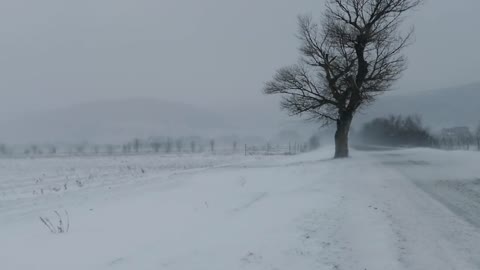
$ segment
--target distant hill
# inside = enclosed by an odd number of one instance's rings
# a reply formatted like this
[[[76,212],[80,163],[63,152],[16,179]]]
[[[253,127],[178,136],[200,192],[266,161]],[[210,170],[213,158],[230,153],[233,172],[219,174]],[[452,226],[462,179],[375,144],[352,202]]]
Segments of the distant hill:
[[[60,109],[26,114],[1,123],[0,142],[9,143],[76,143],[81,142],[116,143],[135,138],[147,138],[157,136],[187,137],[192,136],[214,137],[218,139],[237,136],[244,138],[271,139],[282,130],[295,130],[304,137],[312,134],[312,124],[304,122],[297,118],[289,118],[283,113],[279,113],[277,103],[252,105],[248,107],[237,107],[233,104],[227,108],[216,107],[202,108],[190,105],[145,98],[103,101],[82,104]]]
[[[379,116],[385,116],[391,114],[419,114],[423,119],[426,124],[434,130],[438,130],[445,127],[460,126],[467,126],[476,127],[480,121],[480,83],[475,83],[467,85],[436,90],[425,91],[421,91],[410,93],[403,93],[387,94],[379,98],[374,104],[359,115],[359,124]]]
[[[209,136],[223,138],[235,136],[246,137],[261,137],[280,141],[293,140],[298,136],[303,140],[312,134],[319,124],[304,122],[297,117],[290,118],[278,111],[278,102],[274,100],[263,103],[258,102],[249,106],[236,106],[235,102],[204,108],[190,105],[145,98],[101,101],[72,106],[61,109],[26,114],[0,123],[0,142],[11,143],[43,143],[56,142],[75,143],[83,141],[106,143],[110,142],[117,143],[137,137],[146,138],[153,136]],[[429,91],[407,92],[396,91],[383,95],[371,106],[360,113],[354,123],[356,130],[363,123],[377,117],[392,114],[417,114],[422,116],[424,123],[434,131],[447,127],[460,126],[476,127],[480,121],[480,83]],[[285,134],[290,134],[288,139],[283,138]],[[291,130],[298,132],[293,136]]]
[[[127,100],[104,101],[84,104],[62,109],[28,114],[2,124],[4,128],[0,134],[0,139],[4,141],[25,142],[47,142],[64,141],[68,142],[89,141],[109,142],[130,139],[134,137],[145,137],[159,135],[165,136],[188,135],[197,135],[197,133],[214,133],[218,130],[224,130],[230,128],[224,118],[213,112],[188,105],[167,102],[151,99],[130,99]]]

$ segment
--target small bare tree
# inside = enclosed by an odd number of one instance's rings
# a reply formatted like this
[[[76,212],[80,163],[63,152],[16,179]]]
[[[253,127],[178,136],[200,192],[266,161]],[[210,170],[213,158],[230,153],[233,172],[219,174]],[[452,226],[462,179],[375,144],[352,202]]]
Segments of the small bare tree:
[[[140,149],[141,145],[141,143],[140,139],[136,138],[135,138],[133,142],[133,148],[136,154],[137,153],[138,153]]]
[[[214,153],[215,151],[215,140],[213,139],[211,139],[209,143],[211,152]]]
[[[309,16],[299,17],[299,38],[302,44],[300,50],[302,56],[298,64],[280,69],[272,80],[266,84],[264,91],[267,94],[282,94],[284,98],[281,105],[293,115],[307,115],[309,119],[321,121],[325,125],[336,123],[335,144],[335,158],[345,158],[349,155],[348,139],[351,123],[356,112],[373,101],[375,97],[390,89],[406,67],[406,59],[402,52],[412,37],[413,29],[403,35],[400,29],[405,13],[418,6],[424,0],[327,0],[326,7],[321,25],[314,23]]]
[[[477,150],[480,151],[480,124],[479,124],[476,130],[475,134],[477,145]]]
[[[7,155],[8,152],[7,147],[5,144],[0,144],[0,155]]]
[[[151,143],[151,146],[156,154],[157,153],[159,152],[162,145],[162,143],[156,140]]]
[[[49,153],[52,155],[55,155],[57,152],[57,147],[54,145],[50,145],[49,149]]]
[[[87,144],[85,143],[81,143],[79,144],[74,147],[77,154],[84,154]]]
[[[180,138],[178,138],[175,143],[177,152],[180,153],[182,152],[183,148],[183,140]]]
[[[125,154],[129,153],[131,148],[130,144],[128,143],[129,144],[124,144],[122,147],[122,153]]]
[[[235,142],[234,140],[232,144],[233,150],[234,154],[237,150],[237,147],[238,143],[235,139]]]
[[[172,138],[167,138],[165,145],[165,152],[167,153],[171,153],[172,151],[173,143],[171,139]]]
[[[190,143],[190,149],[192,153],[195,153],[196,149],[196,145],[195,141],[192,140]]]
[[[468,127],[467,127],[463,133],[459,134],[459,143],[463,149],[468,150],[470,149],[470,146],[473,140],[474,136]]]
[[[32,154],[35,155],[40,154],[40,150],[39,146],[34,144],[35,145],[33,145],[30,147],[31,151]]]
[[[115,151],[115,149],[114,145],[109,144],[105,146],[106,150],[106,153],[109,155],[113,155]]]

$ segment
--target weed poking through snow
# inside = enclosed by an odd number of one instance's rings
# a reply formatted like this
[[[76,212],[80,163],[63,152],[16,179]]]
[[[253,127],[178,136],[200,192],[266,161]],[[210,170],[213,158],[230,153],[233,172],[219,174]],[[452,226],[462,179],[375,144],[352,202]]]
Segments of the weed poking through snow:
[[[41,216],[39,217],[42,223],[48,228],[51,233],[56,234],[60,234],[67,233],[69,230],[70,225],[69,214],[65,209],[63,215],[58,212],[59,211],[54,211],[56,218],[56,219],[53,223],[50,218]]]

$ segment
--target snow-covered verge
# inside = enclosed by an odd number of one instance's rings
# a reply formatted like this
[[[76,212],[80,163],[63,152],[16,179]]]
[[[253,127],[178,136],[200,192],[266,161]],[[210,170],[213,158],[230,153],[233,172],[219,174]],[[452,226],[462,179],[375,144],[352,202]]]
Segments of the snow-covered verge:
[[[295,156],[275,157],[181,156],[169,160],[156,157],[125,157],[120,160],[104,159],[0,160],[0,269],[14,270],[51,269],[223,269],[380,269],[480,269],[480,232],[477,221],[480,216],[480,208],[474,208],[480,200],[480,153],[439,151],[426,149],[374,152],[353,152],[353,158],[345,160],[330,160],[332,149],[328,148],[316,152]],[[40,220],[40,216],[56,221],[54,210],[69,211],[70,229],[68,233],[52,234]],[[84,185],[75,184],[79,178]]]
[[[231,155],[188,154],[184,155],[142,155],[120,156],[99,156],[95,157],[79,156],[43,158],[24,158],[0,159],[0,213],[14,213],[16,217],[21,211],[31,211],[33,206],[37,208],[48,208],[59,203],[71,202],[74,197],[76,201],[86,201],[104,198],[116,193],[111,190],[130,190],[151,182],[159,181],[181,172],[207,169],[232,164],[241,164],[245,162],[258,162],[263,159],[282,158],[278,157]]]

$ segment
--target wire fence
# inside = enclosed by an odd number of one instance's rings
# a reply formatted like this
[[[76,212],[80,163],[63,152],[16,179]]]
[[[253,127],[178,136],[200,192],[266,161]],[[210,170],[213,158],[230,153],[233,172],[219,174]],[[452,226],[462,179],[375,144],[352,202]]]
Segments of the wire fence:
[[[204,143],[192,142],[183,144],[157,143],[134,143],[125,144],[90,144],[66,145],[42,145],[10,146],[0,145],[0,157],[6,158],[13,157],[19,158],[26,157],[63,157],[86,156],[118,156],[141,155],[183,155],[188,154],[243,155],[293,155],[309,151],[312,148],[306,143],[293,142],[285,143],[247,143],[243,144],[235,143],[222,143],[216,144],[212,142],[208,143]]]

